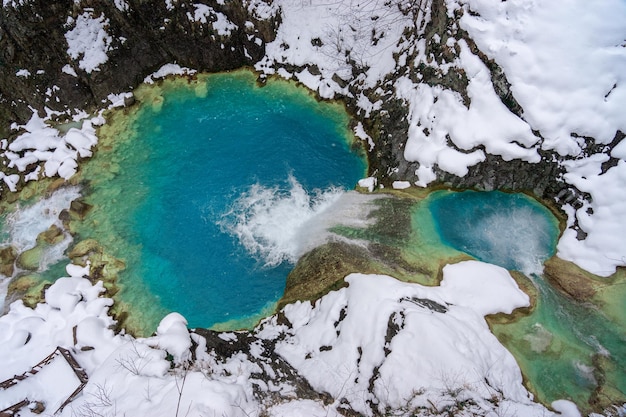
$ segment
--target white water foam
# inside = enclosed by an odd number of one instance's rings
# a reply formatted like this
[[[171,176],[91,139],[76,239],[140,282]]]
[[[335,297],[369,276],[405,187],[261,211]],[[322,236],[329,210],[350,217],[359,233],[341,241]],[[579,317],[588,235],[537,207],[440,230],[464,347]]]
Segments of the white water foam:
[[[372,222],[368,219],[371,208],[370,202],[379,197],[333,188],[308,193],[294,177],[289,176],[289,189],[281,189],[277,187],[267,187],[257,184],[253,185],[235,201],[229,212],[223,215],[220,224],[224,231],[236,237],[251,255],[263,262],[265,267],[273,267],[285,262],[295,263],[302,255],[332,238],[340,238],[329,231],[333,226],[342,225],[353,227],[364,227]]]
[[[26,207],[19,207],[12,213],[7,216],[5,224],[3,227],[5,232],[9,235],[9,239],[3,244],[11,244],[20,252],[31,248],[35,246],[37,236],[42,232],[47,230],[54,224],[61,226],[59,215],[62,210],[69,209],[71,202],[81,196],[80,195],[79,187],[66,187],[58,190],[48,197]]]
[[[493,213],[480,220],[481,228],[475,227],[476,239],[482,241],[484,246],[483,252],[489,253],[489,257],[506,263],[507,258],[513,260],[518,268],[526,275],[539,274],[543,273],[543,262],[551,255],[546,250],[545,242],[550,240],[546,230],[548,226],[545,222],[538,221],[536,212],[527,207],[517,207],[510,213]]]
[[[54,224],[60,227],[62,226],[59,215],[62,210],[69,209],[71,202],[80,196],[80,187],[66,187],[58,190],[48,197],[26,207],[17,207],[15,211],[7,215],[5,222],[2,226],[3,232],[7,237],[0,246],[12,245],[19,253],[32,248],[36,245],[36,239],[39,234],[47,230]],[[50,247],[43,253],[40,261],[39,270],[43,270],[62,259],[66,250],[73,238],[66,232],[62,242]],[[4,277],[0,275],[0,311],[4,308],[7,288],[11,277]]]

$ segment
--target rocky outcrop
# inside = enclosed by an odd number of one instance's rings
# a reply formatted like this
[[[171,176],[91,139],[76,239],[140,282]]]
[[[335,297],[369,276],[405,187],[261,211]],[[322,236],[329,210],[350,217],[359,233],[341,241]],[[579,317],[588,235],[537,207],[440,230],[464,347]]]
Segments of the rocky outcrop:
[[[204,339],[206,352],[216,357],[220,362],[224,362],[238,355],[244,354],[247,359],[256,366],[257,371],[251,375],[251,379],[254,395],[260,403],[269,404],[274,404],[285,401],[283,390],[266,390],[267,385],[282,386],[290,386],[290,393],[300,399],[319,400],[327,404],[332,402],[332,398],[327,394],[315,391],[306,379],[299,374],[297,370],[275,351],[277,340],[271,340],[260,338],[253,332],[246,331],[227,333],[227,337],[218,332],[205,329],[194,329],[192,333]],[[279,318],[289,324],[283,316],[279,314]],[[198,340],[195,336],[192,340]]]
[[[8,137],[10,122],[25,122],[35,109],[41,111],[45,108],[61,112],[73,109],[93,110],[102,106],[109,94],[130,91],[164,64],[173,62],[201,71],[223,71],[254,64],[264,56],[266,43],[273,40],[280,21],[279,9],[270,0],[260,1],[236,0],[227,2],[179,0],[146,3],[139,0],[120,0],[113,2],[101,0],[48,2],[44,0],[30,0],[22,2],[7,2],[0,17],[0,65],[4,69],[0,81],[0,137]],[[386,186],[397,180],[416,181],[419,163],[406,161],[404,155],[408,134],[408,105],[396,96],[394,81],[406,76],[414,82],[443,87],[459,94],[466,107],[472,103],[467,92],[468,80],[464,70],[455,64],[460,52],[458,46],[449,46],[448,39],[464,40],[473,54],[481,59],[490,72],[494,91],[511,112],[523,119],[523,110],[515,98],[503,70],[483,53],[457,23],[464,10],[458,9],[451,16],[443,0],[431,0],[418,6],[424,8],[429,5],[428,19],[420,20],[417,6],[401,11],[413,17],[415,26],[403,34],[407,44],[412,45],[423,39],[426,50],[419,52],[414,47],[406,59],[407,65],[400,65],[374,88],[365,89],[351,80],[341,80],[351,93],[343,100],[362,123],[376,146],[368,154],[370,175]],[[463,178],[435,167],[438,184],[461,188],[523,190],[544,198],[557,198],[568,203],[586,197],[562,181],[563,169],[555,153],[540,151],[541,163],[529,163],[519,160],[506,161],[502,157],[487,154],[486,160],[471,167]],[[107,49],[105,61],[93,68],[80,62],[86,57],[70,49],[67,36],[84,16],[100,21]],[[366,116],[358,107],[357,99],[363,93],[373,103],[382,100],[382,106]],[[360,68],[357,61],[346,56],[354,80],[368,68]],[[430,58],[424,62],[416,60],[418,52]],[[588,152],[595,153],[593,140],[589,140]],[[295,69],[284,63],[284,69],[293,73]],[[455,148],[453,141],[448,139],[448,146]],[[316,73],[314,64],[308,72]]]
[[[549,281],[552,286],[574,299],[581,302],[590,301],[595,295],[597,291],[595,287],[607,285],[606,283],[599,280],[591,274],[583,270],[570,262],[564,261],[555,256],[551,258],[544,263],[544,271],[543,276]]]
[[[142,82],[145,77],[165,64],[174,62],[201,71],[220,71],[238,68],[258,61],[264,55],[264,44],[273,39],[277,18],[272,16],[265,20],[258,17],[240,0],[226,2],[177,0],[170,2],[146,2],[138,0],[125,0],[115,1],[93,0],[82,2],[67,0],[51,2],[43,0],[30,0],[6,5],[0,14],[0,65],[2,72],[0,79],[0,136],[7,135],[10,122],[25,122],[32,114],[31,107],[40,111],[45,107],[57,111],[77,108],[87,110],[100,107],[109,94],[129,91]],[[79,62],[85,55],[75,54],[73,59],[69,54],[66,35],[76,24],[81,15],[101,20],[106,40],[108,60],[92,70]],[[225,18],[231,25],[224,31]],[[174,3],[175,7],[168,7],[168,3]]]
[[[420,163],[405,161],[404,152],[408,137],[409,104],[395,97],[394,82],[402,77],[409,77],[415,84],[423,83],[433,86],[439,86],[457,93],[467,108],[472,104],[467,92],[468,80],[464,70],[454,65],[461,50],[447,45],[448,38],[465,41],[473,53],[481,59],[490,72],[494,90],[502,102],[513,114],[523,118],[523,110],[512,93],[504,71],[496,63],[481,52],[466,32],[458,27],[458,20],[464,11],[458,9],[455,16],[449,16],[444,0],[431,0],[430,5],[430,18],[423,29],[417,24],[413,32],[404,35],[409,40],[425,39],[425,55],[431,58],[430,63],[424,61],[414,68],[410,65],[404,67],[398,66],[394,74],[389,74],[385,80],[372,89],[364,92],[372,103],[382,100],[381,108],[373,112],[362,122],[375,144],[373,152],[368,155],[370,163],[370,175],[377,177],[379,183],[389,188],[394,181],[403,180],[414,182],[418,179],[416,172]],[[460,177],[435,167],[436,181],[432,184],[460,188],[472,188],[482,190],[503,189],[513,191],[527,191],[543,198],[553,198],[568,186],[560,180],[564,170],[551,152],[539,151],[543,159],[538,163],[530,163],[517,159],[506,161],[500,156],[486,153],[486,160],[470,167],[467,175]],[[459,150],[449,137],[446,145],[463,153],[471,153],[477,149]],[[415,50],[406,62],[413,62],[418,54]],[[574,189],[574,198],[581,198]],[[441,66],[446,66],[448,71],[442,71]]]

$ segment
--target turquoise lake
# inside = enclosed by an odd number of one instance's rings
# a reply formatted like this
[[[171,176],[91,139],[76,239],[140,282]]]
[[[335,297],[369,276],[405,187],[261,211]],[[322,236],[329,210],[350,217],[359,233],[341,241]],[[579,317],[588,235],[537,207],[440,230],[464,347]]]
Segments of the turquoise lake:
[[[122,130],[129,137],[115,145],[92,170],[89,202],[108,215],[107,220],[97,213],[86,221],[80,238],[93,238],[114,249],[114,255],[127,264],[119,279],[123,289],[120,299],[139,311],[152,330],[164,312],[177,311],[184,315],[192,327],[209,327],[218,323],[231,322],[224,328],[245,326],[245,320],[270,310],[283,293],[286,277],[299,255],[291,250],[308,230],[304,223],[346,190],[353,189],[366,170],[364,158],[352,149],[347,116],[341,106],[318,102],[305,90],[285,82],[270,82],[264,87],[257,86],[252,73],[244,72],[210,75],[190,84],[185,81],[169,82],[138,95],[142,105]]]

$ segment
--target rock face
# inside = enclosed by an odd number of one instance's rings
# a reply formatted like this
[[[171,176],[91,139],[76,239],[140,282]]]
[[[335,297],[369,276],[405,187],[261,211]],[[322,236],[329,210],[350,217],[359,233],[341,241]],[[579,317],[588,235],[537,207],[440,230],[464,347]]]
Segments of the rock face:
[[[168,2],[148,2],[137,0],[104,1],[96,0],[79,4],[71,0],[54,1],[31,0],[22,2],[8,2],[0,14],[0,65],[2,69],[0,80],[0,135],[5,135],[10,121],[25,122],[32,114],[29,106],[41,111],[45,107],[58,111],[75,108],[89,110],[101,105],[109,94],[132,90],[148,75],[167,63],[177,63],[197,70],[218,71],[233,69],[254,63],[264,55],[264,43],[272,40],[277,19],[270,15],[265,21],[255,15],[238,0],[226,2],[209,1],[202,5],[186,0],[174,1],[177,6],[168,8]],[[88,43],[100,43],[107,51],[108,58],[92,56],[90,66],[87,48],[92,45],[79,46],[81,41]],[[100,23],[94,25],[90,31],[76,31],[73,41],[67,33],[79,26],[86,27],[95,21]],[[95,68],[91,66],[103,59],[107,59]],[[69,48],[68,35],[75,48]],[[101,29],[95,37],[95,29]]]
[[[35,109],[41,112],[46,108],[60,112],[76,109],[93,110],[104,105],[109,94],[129,91],[164,64],[174,63],[201,71],[222,71],[255,64],[265,56],[265,45],[276,38],[276,32],[281,23],[280,10],[271,0],[236,0],[225,2],[217,0],[166,0],[155,2],[136,0],[93,0],[81,2],[33,0],[13,1],[5,0],[0,19],[0,65],[4,69],[0,78],[0,138],[15,134],[7,129],[12,122],[25,123]],[[413,16],[414,27],[407,27],[401,40],[408,45],[423,44],[429,61],[416,64],[417,48],[407,50],[406,65],[398,62],[392,72],[381,78],[375,86],[364,86],[357,80],[369,70],[347,51],[345,57],[351,76],[345,79],[335,74],[333,78],[346,91],[342,98],[370,136],[374,146],[368,153],[370,176],[377,177],[378,183],[388,187],[396,180],[416,182],[419,163],[407,161],[404,155],[408,137],[409,111],[407,102],[398,97],[395,87],[397,79],[405,77],[414,83],[440,87],[458,94],[465,106],[469,108],[468,77],[463,68],[457,65],[461,52],[456,42],[462,40],[487,68],[495,93],[511,112],[523,120],[524,112],[514,96],[504,71],[481,51],[458,23],[464,12],[461,8],[450,14],[443,0],[428,0],[428,19],[417,18],[419,8],[411,7],[401,13]],[[541,159],[539,163],[529,163],[519,159],[508,160],[485,152],[485,160],[469,167],[469,172],[461,177],[434,166],[435,184],[485,190],[499,189],[531,192],[537,196],[580,207],[590,197],[562,181],[566,157],[538,149]],[[592,138],[580,138],[585,156],[607,152],[623,138],[623,132],[618,132],[612,144],[597,147]],[[282,70],[293,74],[306,68],[310,74],[320,74],[320,68],[314,64],[298,65],[275,62],[274,70]],[[382,106],[365,114],[357,102],[364,96],[372,103],[381,102]],[[463,154],[486,150],[481,144],[470,150],[460,150],[449,137],[446,146]],[[311,39],[313,47],[322,47],[322,39]],[[618,162],[613,157],[602,168],[607,169]],[[535,132],[539,142],[543,141],[539,132]]]
[[[463,68],[454,65],[459,56],[459,51],[445,45],[448,39],[464,40],[474,54],[480,58],[489,70],[494,90],[504,105],[514,114],[523,118],[523,110],[511,92],[510,84],[501,68],[481,52],[466,32],[458,27],[461,10],[454,16],[449,16],[444,0],[431,0],[430,5],[431,15],[422,33],[417,25],[414,32],[405,36],[416,39],[425,38],[426,51],[425,55],[433,57],[435,65],[421,64],[416,68],[398,66],[392,74],[374,88],[364,92],[372,103],[382,99],[381,109],[373,111],[363,123],[375,143],[374,150],[370,155],[370,175],[377,177],[378,182],[388,187],[395,181],[400,180],[415,182],[418,178],[416,172],[420,163],[407,161],[404,157],[405,147],[408,138],[409,110],[407,103],[395,97],[394,84],[400,77],[408,77],[414,82],[443,87],[459,94],[465,106],[469,108],[471,100],[468,95],[468,79]],[[460,177],[435,167],[437,179],[433,185],[440,184],[453,187],[486,190],[502,189],[512,191],[528,191],[541,198],[554,198],[568,186],[560,180],[564,170],[552,153],[539,151],[542,159],[539,163],[530,163],[517,159],[506,161],[500,156],[487,153],[484,161],[470,167],[467,175]],[[477,149],[486,150],[482,146],[466,151],[459,150],[448,136],[447,147],[470,154]],[[443,64],[451,67],[444,73],[440,68]],[[572,189],[576,199],[581,194]]]

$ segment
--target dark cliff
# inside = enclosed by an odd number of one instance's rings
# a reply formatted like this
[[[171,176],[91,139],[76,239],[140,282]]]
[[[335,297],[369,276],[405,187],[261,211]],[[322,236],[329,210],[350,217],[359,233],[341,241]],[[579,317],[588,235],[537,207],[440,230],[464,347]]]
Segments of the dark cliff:
[[[170,11],[166,3],[138,0],[117,1],[93,0],[82,2],[79,7],[73,0],[50,1],[46,0],[32,0],[19,5],[5,7],[0,10],[0,136],[7,136],[10,122],[25,122],[32,114],[31,107],[40,111],[45,107],[57,111],[75,108],[89,110],[99,107],[109,94],[132,90],[148,75],[167,63],[174,63],[201,71],[222,71],[253,64],[263,56],[265,43],[272,40],[277,22],[273,16],[266,20],[257,18],[238,0],[226,2],[178,0]],[[68,55],[68,43],[65,36],[73,21],[84,12],[106,20],[106,31],[111,37],[107,61],[91,72],[81,69],[77,61]],[[236,27],[229,35],[221,34],[215,29],[210,15],[205,22],[194,21],[195,6],[200,3],[204,3],[228,18]],[[68,64],[77,76],[61,70]],[[25,77],[17,75],[18,70],[26,70],[31,74]]]
[[[0,138],[17,134],[8,130],[11,122],[25,123],[34,109],[42,112],[45,107],[58,112],[74,109],[94,110],[103,106],[109,94],[130,91],[164,64],[174,63],[200,71],[214,72],[238,68],[258,62],[265,55],[265,44],[274,40],[280,21],[280,10],[272,5],[272,0],[234,0],[226,2],[219,0],[166,0],[157,2],[141,0],[86,0],[77,4],[72,0],[21,0],[0,9]],[[347,106],[362,123],[376,145],[368,154],[370,175],[377,177],[379,183],[388,186],[395,180],[415,181],[418,163],[404,160],[404,150],[408,135],[408,105],[397,98],[392,85],[401,76],[459,93],[467,107],[470,102],[467,92],[468,79],[463,69],[452,65],[445,74],[435,65],[421,64],[417,67],[400,64],[374,88],[364,90],[355,80],[366,68],[360,68],[347,51],[346,62],[352,66],[353,80],[341,80],[349,88],[351,97],[344,97]],[[519,160],[506,161],[501,157],[487,154],[485,161],[472,166],[466,176],[459,177],[435,167],[437,183],[458,188],[497,189],[532,192],[537,196],[580,206],[580,201],[588,197],[562,181],[564,157],[540,150],[541,163],[529,163]],[[464,39],[489,70],[494,89],[508,110],[524,119],[523,110],[511,92],[509,83],[502,69],[479,50],[471,38],[456,23],[461,15],[449,16],[444,0],[430,0],[430,18],[405,31],[405,40],[411,45],[425,38],[426,52],[439,64],[454,64],[460,51],[445,46],[447,38]],[[85,14],[104,21],[109,38],[107,60],[88,72],[80,64],[80,56],[70,57],[66,37],[78,18]],[[362,92],[374,102],[382,99],[383,107],[366,116],[360,112],[356,99]],[[617,132],[614,142],[605,146],[595,145],[593,138],[585,138],[584,156],[609,150],[623,138],[622,132]],[[227,34],[220,31],[215,13],[225,16],[236,27]],[[212,10],[214,14],[199,22],[195,15],[199,5]],[[283,64],[283,68],[292,73],[302,69]],[[453,141],[448,140],[448,146],[455,148]],[[408,9],[405,13],[415,12],[419,9]],[[415,50],[408,62],[414,61]],[[539,142],[543,140],[537,131]]]

